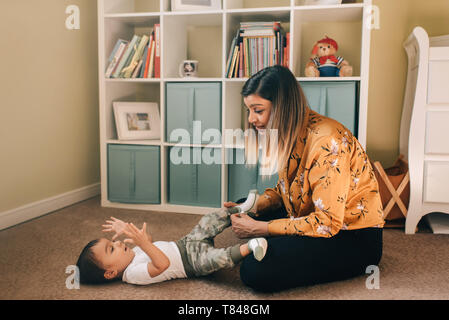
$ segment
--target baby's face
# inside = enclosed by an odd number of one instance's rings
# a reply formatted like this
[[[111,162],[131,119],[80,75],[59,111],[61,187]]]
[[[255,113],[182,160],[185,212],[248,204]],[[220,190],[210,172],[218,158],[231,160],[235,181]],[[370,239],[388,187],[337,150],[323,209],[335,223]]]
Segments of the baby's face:
[[[105,270],[115,270],[120,274],[130,264],[133,259],[135,255],[134,251],[127,247],[123,242],[119,241],[113,242],[107,239],[103,238],[93,247],[92,246],[92,251],[97,259],[102,265]]]

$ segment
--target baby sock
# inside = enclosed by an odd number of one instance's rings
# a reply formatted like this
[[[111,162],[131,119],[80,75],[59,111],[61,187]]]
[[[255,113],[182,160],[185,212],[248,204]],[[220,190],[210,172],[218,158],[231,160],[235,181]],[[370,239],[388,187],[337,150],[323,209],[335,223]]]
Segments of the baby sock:
[[[254,256],[256,260],[261,261],[264,257],[266,253],[268,245],[267,240],[264,238],[253,238],[255,239],[251,239],[248,243],[248,247],[250,251],[252,251]]]
[[[253,189],[251,190],[250,190],[246,200],[245,202],[236,206],[231,208],[231,213],[245,213],[250,211],[250,210],[255,208],[256,203],[259,196],[258,191],[257,189]]]

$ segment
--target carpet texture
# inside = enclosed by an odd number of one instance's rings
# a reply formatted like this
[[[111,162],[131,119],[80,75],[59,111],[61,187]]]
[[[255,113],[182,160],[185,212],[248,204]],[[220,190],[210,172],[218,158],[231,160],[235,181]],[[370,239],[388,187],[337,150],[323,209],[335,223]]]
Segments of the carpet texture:
[[[342,299],[384,299],[388,300],[403,299],[449,299],[449,235],[434,235],[420,223],[420,231],[414,235],[405,235],[401,229],[385,229],[383,256],[380,265],[380,278],[379,289],[367,289],[366,284],[370,274],[343,281],[293,289],[271,294],[263,294],[255,292],[244,286],[239,277],[239,265],[231,269],[222,270],[206,277],[191,279],[179,279],[148,286],[137,286],[119,282],[98,286],[89,286],[81,285],[80,289],[67,289],[65,280],[71,275],[65,272],[67,267],[75,264],[81,250],[87,242],[96,238],[113,235],[101,232],[101,226],[111,215],[140,226],[146,221],[154,240],[175,240],[188,233],[201,217],[197,215],[151,212],[101,207],[99,197],[96,197],[0,232],[0,300],[17,299],[105,299],[109,300],[136,299],[227,300],[280,299],[284,300],[303,299]],[[224,247],[245,241],[236,237],[229,228],[216,238],[216,247]]]

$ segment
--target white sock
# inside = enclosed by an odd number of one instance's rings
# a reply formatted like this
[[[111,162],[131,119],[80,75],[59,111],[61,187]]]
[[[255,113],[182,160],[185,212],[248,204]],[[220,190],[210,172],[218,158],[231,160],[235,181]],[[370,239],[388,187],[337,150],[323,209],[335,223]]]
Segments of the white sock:
[[[250,190],[246,200],[245,202],[237,206],[234,207],[239,210],[238,213],[250,212],[249,211],[254,208],[255,208],[256,203],[259,196],[258,191],[257,189],[254,189]]]
[[[256,260],[261,261],[264,257],[266,253],[268,245],[267,240],[264,238],[255,238],[248,241],[248,247],[250,251],[252,251],[254,256]]]

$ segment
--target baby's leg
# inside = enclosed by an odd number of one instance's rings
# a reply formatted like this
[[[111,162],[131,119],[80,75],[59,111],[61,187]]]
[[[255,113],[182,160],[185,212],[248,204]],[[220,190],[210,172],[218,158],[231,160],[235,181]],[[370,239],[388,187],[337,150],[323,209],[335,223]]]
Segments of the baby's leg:
[[[225,229],[231,225],[229,209],[224,208],[217,211],[209,213],[205,215],[201,218],[199,222],[185,238],[189,241],[199,241],[203,240],[212,239],[221,232]]]
[[[204,276],[224,268],[232,268],[243,259],[244,255],[241,252],[241,245],[236,245],[232,247],[224,248],[216,248],[210,243],[206,241],[195,241],[186,243],[187,256],[190,264],[193,268],[196,276]]]
[[[235,245],[227,248],[215,248],[212,244],[207,241],[195,241],[186,243],[187,258],[190,264],[193,268],[197,276],[201,276],[209,274],[224,268],[231,268],[238,264],[241,260],[252,252],[257,260],[260,261],[264,258],[267,250],[267,241],[263,238],[256,238],[250,240],[248,243]]]

